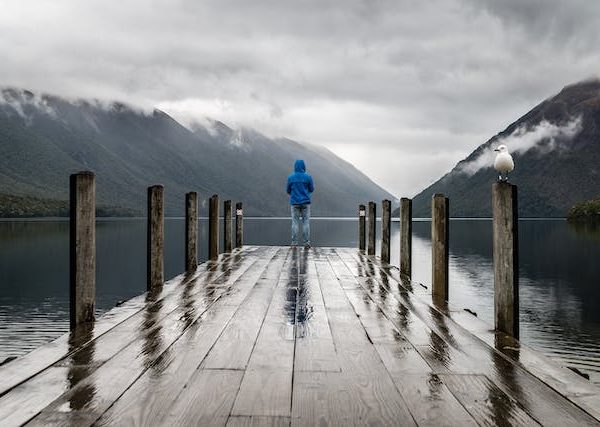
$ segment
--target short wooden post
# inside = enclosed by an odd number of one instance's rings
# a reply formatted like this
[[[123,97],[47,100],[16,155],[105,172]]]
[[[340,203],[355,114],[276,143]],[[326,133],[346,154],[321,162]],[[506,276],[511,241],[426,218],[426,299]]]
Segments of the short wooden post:
[[[359,210],[358,214],[359,218],[359,250],[364,251],[366,248],[366,209],[364,204],[359,205]]]
[[[75,329],[78,325],[88,322],[93,322],[95,310],[96,265],[95,213],[96,205],[95,198],[96,194],[95,179],[94,173],[85,171],[70,175],[70,328]]]
[[[412,200],[407,198],[401,198],[400,205],[400,273],[410,278],[411,277],[412,261]]]
[[[186,211],[185,234],[186,235],[185,258],[186,271],[191,272],[195,271],[197,267],[197,262],[198,224],[198,207],[197,192],[190,192],[186,194]]]
[[[518,248],[518,215],[517,186],[504,182],[495,182],[492,187],[493,225],[493,251],[494,273],[494,300],[495,326],[496,330],[504,332],[518,339],[519,335],[519,321]]]
[[[224,252],[227,253],[231,252],[232,248],[232,210],[231,200],[225,200],[224,203],[224,211],[223,215],[224,225]]]
[[[219,225],[218,221],[219,217],[219,198],[217,194],[211,196],[209,200],[209,246],[208,250],[209,254],[209,259],[214,260],[218,258],[219,252]]]
[[[382,234],[381,249],[381,253],[380,257],[382,262],[386,263],[390,263],[390,251],[391,229],[391,201],[386,199],[382,201]]]
[[[236,248],[241,248],[243,245],[243,205],[241,201],[236,204]]]
[[[432,223],[431,230],[432,252],[432,293],[434,302],[441,303],[448,300],[448,274],[449,270],[448,266],[449,258],[449,199],[442,194],[434,194],[432,201]]]
[[[368,202],[368,242],[367,255],[375,255],[376,239],[376,202]]]
[[[147,286],[147,291],[153,291],[162,287],[164,280],[164,187],[161,185],[156,185],[148,188],[147,209]]]

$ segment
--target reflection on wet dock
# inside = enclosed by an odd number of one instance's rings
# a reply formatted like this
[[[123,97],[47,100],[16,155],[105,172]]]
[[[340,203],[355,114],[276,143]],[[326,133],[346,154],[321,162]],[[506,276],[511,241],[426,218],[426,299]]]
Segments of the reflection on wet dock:
[[[163,287],[121,304],[90,326],[84,326],[0,368],[0,426],[26,425],[353,425],[600,425],[600,390],[567,369],[558,366],[508,336],[497,332],[469,313],[446,306],[432,306],[429,290],[401,279],[397,269],[352,248],[299,248],[246,246],[199,266],[193,274],[178,276]]]

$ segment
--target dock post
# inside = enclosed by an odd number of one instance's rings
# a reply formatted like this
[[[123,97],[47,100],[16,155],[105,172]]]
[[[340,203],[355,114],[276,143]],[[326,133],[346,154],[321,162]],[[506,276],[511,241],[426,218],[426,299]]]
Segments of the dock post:
[[[358,212],[359,218],[359,250],[364,251],[366,248],[366,209],[364,203],[359,206],[359,214]]]
[[[382,232],[381,253],[380,257],[382,262],[389,264],[390,260],[390,251],[391,229],[391,201],[386,199],[382,201]]]
[[[401,198],[400,205],[400,273],[407,276],[409,278],[411,277],[412,261],[412,200],[407,198]]]
[[[81,324],[94,321],[95,306],[96,270],[95,206],[96,189],[95,182],[95,175],[91,172],[85,171],[70,175],[70,330],[74,329]]]
[[[449,199],[442,194],[435,194],[432,199],[432,222],[431,231],[432,253],[432,296],[435,303],[442,303],[448,300],[448,274],[449,270],[448,266],[449,260]]]
[[[162,287],[164,280],[164,187],[160,185],[148,187],[147,210],[148,210],[147,227],[147,291],[153,291]]]
[[[223,205],[224,207],[223,219],[224,221],[224,252],[227,253],[231,252],[232,248],[232,210],[231,200],[226,200]]]
[[[519,298],[518,269],[518,215],[517,186],[504,182],[495,182],[492,187],[493,225],[493,252],[494,274],[494,297],[495,329],[506,333],[518,339],[519,335]]]
[[[186,193],[186,211],[185,234],[186,236],[185,257],[186,272],[192,272],[196,270],[198,262],[197,252],[198,232],[198,209],[197,192]]]
[[[376,241],[376,203],[372,201],[368,203],[368,242],[367,255],[375,255]]]
[[[241,248],[243,245],[243,206],[242,202],[237,202],[236,205],[236,248]]]
[[[209,256],[209,260],[217,260],[219,253],[219,226],[218,222],[219,216],[219,196],[215,194],[209,198],[209,246],[208,250]]]

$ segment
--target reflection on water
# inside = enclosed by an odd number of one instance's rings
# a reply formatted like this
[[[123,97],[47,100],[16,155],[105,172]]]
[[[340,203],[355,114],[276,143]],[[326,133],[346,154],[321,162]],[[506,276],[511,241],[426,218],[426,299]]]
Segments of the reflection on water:
[[[520,221],[520,265],[521,337],[524,342],[559,360],[563,364],[576,367],[590,375],[593,381],[600,383],[600,312],[597,308],[600,272],[600,230],[596,227],[568,225],[564,220]],[[0,362],[9,356],[22,354],[58,336],[68,329],[68,223],[64,221],[0,221]],[[114,220],[102,219],[97,224],[97,310],[102,313],[114,306],[116,302],[145,292],[145,219]],[[492,230],[490,220],[452,220],[450,230],[450,301],[455,305],[472,310],[489,323],[493,323]],[[356,220],[323,220],[313,219],[311,226],[314,246],[356,246],[358,238]],[[289,243],[289,219],[245,219],[245,243],[263,245],[285,245]],[[416,221],[413,225],[413,279],[429,286],[431,275],[430,221]],[[184,220],[168,218],[165,223],[165,276],[169,278],[184,271]],[[289,283],[289,315],[292,322],[307,315],[303,294],[305,287],[298,283]],[[206,240],[207,222],[200,220],[200,261],[206,260],[207,250]],[[398,223],[392,223],[392,264],[398,265]],[[306,268],[300,256],[292,260],[302,279]],[[186,313],[192,301],[187,299]]]

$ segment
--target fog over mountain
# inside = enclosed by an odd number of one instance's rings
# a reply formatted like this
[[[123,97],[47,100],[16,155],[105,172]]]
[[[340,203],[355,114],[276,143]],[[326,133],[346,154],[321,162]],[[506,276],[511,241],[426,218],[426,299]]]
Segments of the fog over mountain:
[[[523,217],[564,217],[570,207],[579,202],[600,196],[600,80],[589,80],[565,87],[560,93],[544,101],[499,133],[480,146],[440,179],[417,195],[413,201],[413,211],[416,216],[429,217],[431,198],[434,193],[443,193],[450,197],[450,214],[456,217],[491,217],[491,185],[497,178],[497,173],[493,170],[494,148],[501,144],[506,144],[515,161],[515,170],[510,175],[510,181],[519,187],[519,214]]]
[[[342,160],[326,149],[283,138],[271,139],[249,128],[232,129],[220,122],[202,118],[185,126],[160,110],[144,110],[118,102],[109,103],[90,100],[70,100],[57,96],[36,94],[22,89],[6,88],[1,91],[0,106],[0,197],[25,196],[43,201],[68,199],[68,175],[81,170],[93,170],[97,175],[97,200],[109,214],[144,214],[147,186],[155,184],[164,184],[167,215],[183,215],[184,192],[198,191],[201,202],[201,215],[206,215],[205,201],[213,192],[225,199],[244,202],[248,215],[289,215],[284,183],[292,170],[294,160],[300,158],[306,160],[308,172],[314,175],[316,190],[313,202],[313,215],[334,216],[350,216],[355,214],[358,204],[370,199],[394,198],[350,164]],[[45,204],[51,208],[42,214],[55,214],[58,208],[50,202]]]

